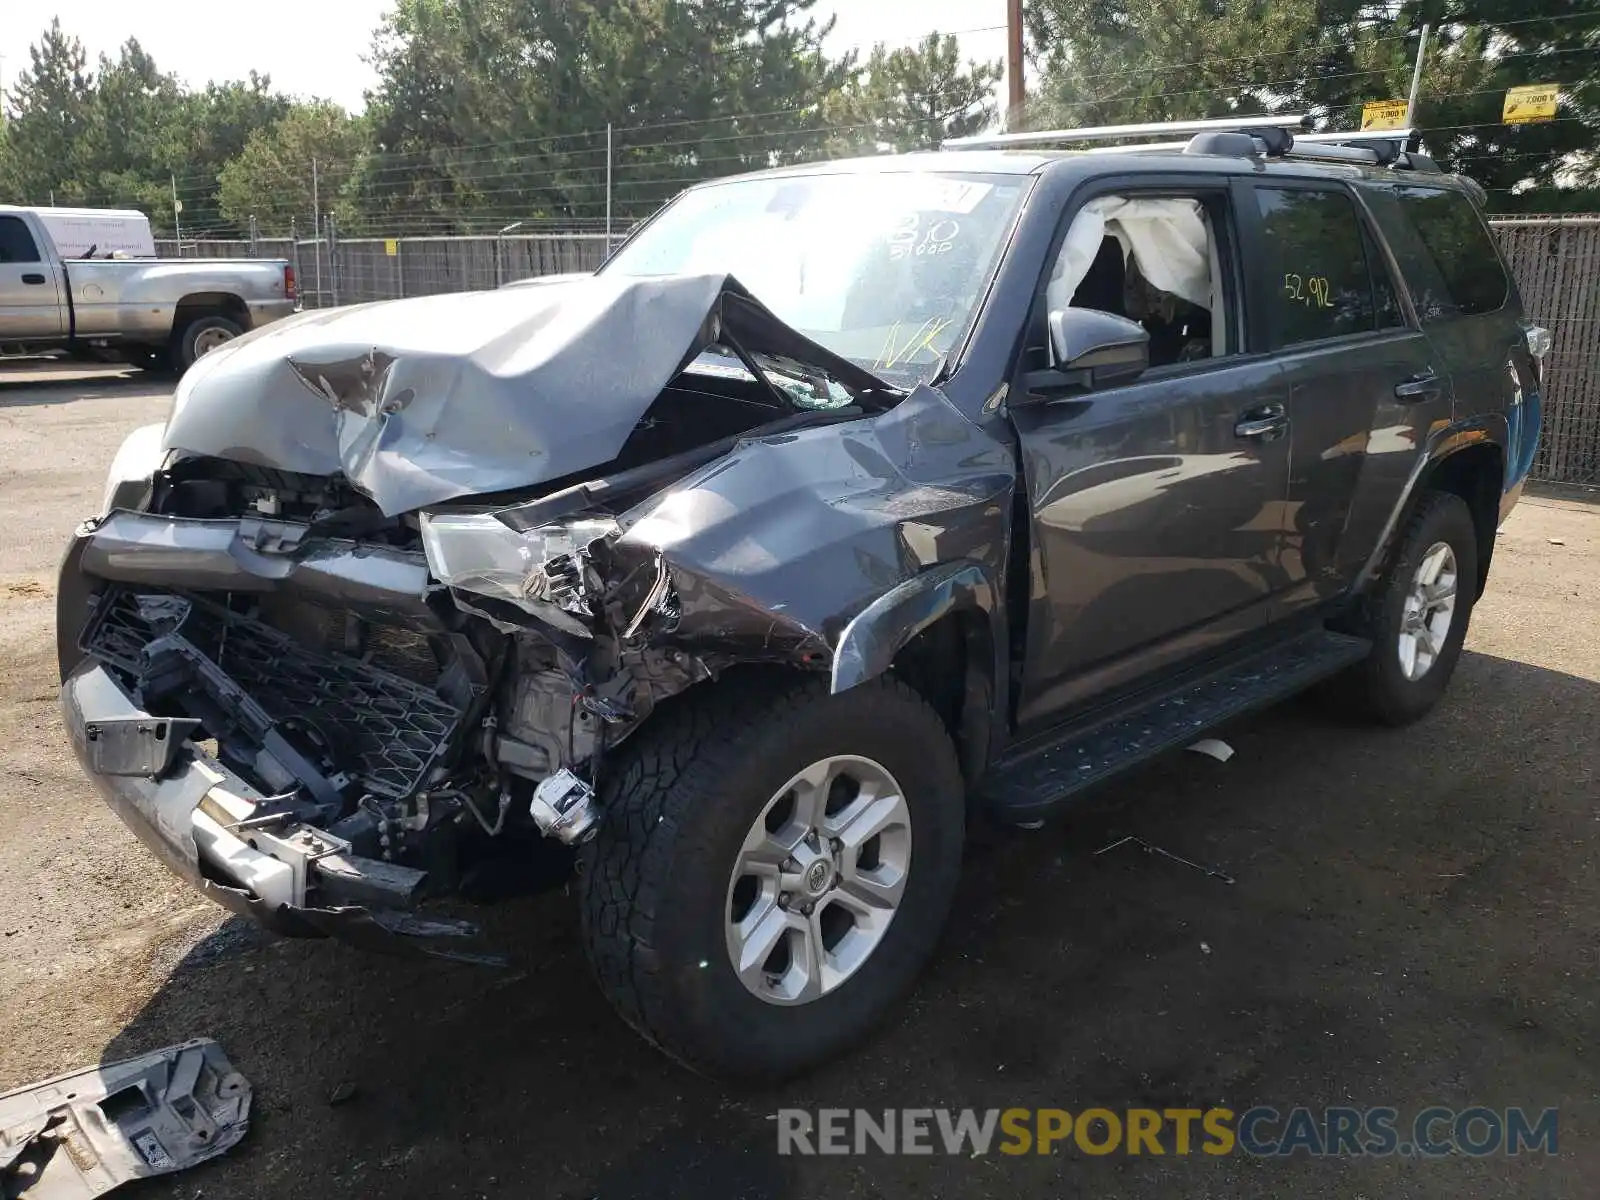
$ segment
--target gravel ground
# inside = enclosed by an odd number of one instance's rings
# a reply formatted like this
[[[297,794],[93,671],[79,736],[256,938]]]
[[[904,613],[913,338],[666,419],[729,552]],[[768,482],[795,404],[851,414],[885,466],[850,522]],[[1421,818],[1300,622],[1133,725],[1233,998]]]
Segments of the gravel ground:
[[[202,1034],[217,1037],[256,1086],[255,1126],[237,1152],[193,1172],[127,1189],[128,1197],[867,1197],[1097,1194],[1106,1197],[1581,1197],[1600,1175],[1600,1041],[1597,1037],[1596,717],[1600,712],[1600,492],[1547,492],[1527,499],[1503,529],[1491,582],[1447,701],[1426,722],[1402,732],[1342,727],[1303,701],[1231,728],[1232,762],[1178,754],[1130,777],[1056,826],[974,850],[948,937],[904,1013],[858,1053],[781,1090],[729,1090],[682,1072],[633,1037],[605,1008],[585,972],[570,901],[558,891],[485,909],[484,923],[517,957],[508,972],[368,957],[335,944],[269,941],[179,887],[99,803],[72,763],[56,718],[52,602],[56,556],[73,525],[97,503],[105,466],[127,429],[163,417],[170,393],[134,373],[6,368],[0,378],[0,1091],[103,1057],[116,1058]],[[1248,1107],[1252,1105],[1560,1107],[1560,1153],[1554,1157],[1330,1160],[1187,1157],[779,1158],[771,1115],[777,1107]],[[1229,871],[1236,887],[1129,847],[1098,858],[1093,851],[1126,833]]]

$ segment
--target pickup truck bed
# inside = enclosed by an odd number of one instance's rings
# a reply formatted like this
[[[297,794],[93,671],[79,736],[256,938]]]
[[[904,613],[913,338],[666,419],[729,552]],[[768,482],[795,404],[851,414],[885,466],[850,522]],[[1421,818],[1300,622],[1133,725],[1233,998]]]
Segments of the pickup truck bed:
[[[30,210],[0,207],[0,353],[34,353],[49,349],[83,347],[109,348],[142,365],[167,359],[183,369],[220,342],[294,312],[298,302],[293,266],[285,260],[195,259],[61,259],[42,222]]]

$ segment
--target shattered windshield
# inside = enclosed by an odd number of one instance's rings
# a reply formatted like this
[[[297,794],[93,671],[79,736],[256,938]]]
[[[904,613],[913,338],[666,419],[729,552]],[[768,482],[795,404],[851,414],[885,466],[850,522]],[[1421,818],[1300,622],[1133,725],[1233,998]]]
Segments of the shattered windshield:
[[[686,192],[617,253],[604,271],[633,276],[727,273],[735,277],[782,320],[816,342],[895,383],[908,384],[931,378],[965,329],[979,305],[1028,180],[1020,176],[943,173],[834,174],[747,179],[705,186]]]

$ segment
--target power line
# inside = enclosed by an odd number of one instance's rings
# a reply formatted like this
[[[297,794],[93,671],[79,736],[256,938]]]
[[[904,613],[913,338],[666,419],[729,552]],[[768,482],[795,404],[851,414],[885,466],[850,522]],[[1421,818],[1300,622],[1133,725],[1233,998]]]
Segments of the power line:
[[[1097,72],[1076,76],[1079,81],[1109,78],[1126,78],[1208,66],[1326,53],[1326,47],[1306,47],[1295,51],[1273,51],[1242,55],[1214,57],[1182,63],[1132,67],[1120,70]],[[618,134],[676,127],[707,126],[730,120],[752,120],[816,110],[822,102],[818,100],[802,105],[738,114],[732,117],[691,118],[613,125],[613,132]],[[502,152],[514,146],[539,144],[584,137],[601,137],[606,130],[600,129],[510,141],[491,141],[439,149],[445,153],[475,150],[496,150]],[[1463,28],[1498,28],[1538,21],[1556,21],[1585,18],[1600,18],[1600,13],[1583,13],[1494,23],[1489,26],[1468,26]],[[1365,40],[1366,45],[1413,40],[1416,32],[1410,31]],[[1329,76],[1308,76],[1312,79],[1341,78],[1383,74],[1381,67]],[[391,152],[409,158],[425,158],[437,151],[430,150]],[[951,33],[989,32],[1003,30],[1005,26],[985,26]],[[961,89],[951,89],[934,95],[954,94]]]
[[[597,143],[603,128],[517,139],[364,154],[354,159],[321,161],[324,176],[345,176],[336,190],[354,193],[330,203],[331,208],[354,202],[422,208],[417,219],[433,225],[453,220],[496,219],[502,209],[520,217],[532,208],[556,209],[575,221],[574,213],[601,203],[582,198],[595,192],[607,149]],[[879,122],[836,125],[822,121],[821,100],[758,112],[616,125],[614,134],[701,133],[621,144],[614,157],[615,196],[641,205],[660,202],[667,188],[704,179],[725,165],[732,169],[767,166],[786,150],[825,153],[828,138],[878,133]],[[1231,92],[1273,93],[1347,80],[1387,77],[1392,66],[1318,74],[1313,67],[1282,79],[1232,78],[1144,97],[1135,93],[1057,102],[1054,109],[1071,111],[1129,102],[1167,102]],[[1209,58],[1187,63],[1147,65],[1075,76],[1075,81],[1147,79],[1197,67],[1287,61],[1327,54],[1327,45]],[[194,171],[173,182],[178,196],[207,214],[216,210],[218,183],[214,172]],[[1547,60],[1590,51],[1588,47],[1541,48],[1485,56],[1486,70],[1514,60]],[[1483,26],[1495,30],[1600,18],[1600,11],[1524,18]],[[1429,104],[1498,93],[1500,87],[1441,92],[1424,98]],[[238,227],[223,217],[198,217],[186,226],[197,233]],[[1324,119],[1359,108],[1360,101],[1314,105]],[[722,131],[787,117],[800,118],[794,127]],[[1426,132],[1440,135],[1500,126],[1492,123],[1434,127]],[[1413,31],[1362,39],[1363,46],[1413,40]],[[361,222],[405,220],[408,213],[358,215]],[[137,192],[90,189],[87,194],[125,200]],[[426,211],[427,205],[456,205],[455,215]],[[967,96],[966,88],[950,88],[936,96]],[[952,34],[998,31],[1004,26],[985,26]],[[310,219],[312,206],[297,196]],[[1585,120],[1570,115],[1559,122]],[[705,153],[726,147],[729,153]]]

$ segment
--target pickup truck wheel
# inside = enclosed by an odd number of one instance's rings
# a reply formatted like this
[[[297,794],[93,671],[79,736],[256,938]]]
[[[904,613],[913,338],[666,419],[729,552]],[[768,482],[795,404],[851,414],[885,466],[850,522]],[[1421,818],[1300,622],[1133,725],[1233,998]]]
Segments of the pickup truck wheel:
[[[619,755],[605,797],[603,828],[580,859],[581,924],[586,949],[603,990],[622,1016],[647,1039],[695,1070],[731,1077],[781,1078],[825,1060],[867,1033],[894,1005],[931,953],[947,915],[960,869],[964,814],[962,778],[953,746],[938,716],[913,690],[886,678],[831,696],[819,682],[790,687],[751,685],[735,676],[661,713]]]
[[[1388,570],[1364,605],[1360,631],[1375,641],[1370,657],[1339,683],[1339,698],[1352,702],[1358,712],[1388,725],[1406,725],[1425,715],[1441,698],[1460,656],[1476,592],[1477,544],[1473,516],[1464,501],[1454,494],[1434,492],[1425,495],[1408,523]]]
[[[198,318],[190,322],[176,337],[173,352],[175,362],[180,371],[186,371],[202,356],[241,335],[243,331],[237,323],[225,317],[211,315]]]

